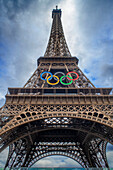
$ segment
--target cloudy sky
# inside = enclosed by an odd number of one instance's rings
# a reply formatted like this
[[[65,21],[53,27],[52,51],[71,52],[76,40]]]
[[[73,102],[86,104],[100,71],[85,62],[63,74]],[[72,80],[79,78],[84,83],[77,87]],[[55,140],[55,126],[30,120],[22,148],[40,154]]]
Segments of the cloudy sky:
[[[96,87],[113,87],[113,0],[0,0],[0,106],[4,105],[5,99],[4,97],[7,92],[7,87],[23,87],[28,79],[32,74],[36,68],[36,61],[38,57],[43,56],[46,49],[50,33],[52,20],[51,16],[52,10],[57,4],[62,10],[62,22],[66,39],[72,56],[77,56],[79,59],[79,66]],[[39,166],[46,165],[51,165],[54,161],[54,166],[72,166],[70,165],[80,166],[72,160],[68,158],[64,157],[56,157],[54,156],[50,158],[48,157],[44,159],[39,161]],[[113,168],[113,161],[111,160],[113,156],[113,149],[110,144],[107,149],[107,153],[109,162]],[[5,158],[8,157],[5,150],[0,157],[1,162],[1,166],[3,166]]]

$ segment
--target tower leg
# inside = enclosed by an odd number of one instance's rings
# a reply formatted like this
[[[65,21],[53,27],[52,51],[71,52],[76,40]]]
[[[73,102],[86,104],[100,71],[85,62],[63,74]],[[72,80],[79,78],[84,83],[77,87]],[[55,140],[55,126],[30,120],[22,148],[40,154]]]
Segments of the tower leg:
[[[109,168],[108,161],[107,163],[106,150],[107,142],[102,140],[98,138],[96,139],[92,139],[89,143],[88,152],[88,156],[90,163],[92,167],[101,168],[99,167],[105,168],[107,168],[105,167]]]
[[[8,167],[10,169],[14,167],[18,168],[21,167],[22,167],[22,165],[26,156],[27,151],[28,147],[28,143],[27,139],[21,139],[15,142],[9,146],[9,153],[7,161],[5,167],[6,168]]]

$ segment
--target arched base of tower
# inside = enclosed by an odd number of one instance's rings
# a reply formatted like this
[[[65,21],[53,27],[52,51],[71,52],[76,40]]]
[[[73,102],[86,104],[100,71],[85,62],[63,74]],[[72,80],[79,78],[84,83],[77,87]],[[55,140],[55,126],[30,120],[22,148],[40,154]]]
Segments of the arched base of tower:
[[[13,168],[14,167],[18,168],[21,167],[30,167],[34,164],[39,160],[45,157],[53,155],[61,155],[69,157],[78,162],[81,166],[85,168],[92,167],[100,168],[105,167],[103,168],[108,167],[108,165],[106,157],[106,146],[107,142],[102,140],[102,139],[96,137],[92,137],[92,135],[88,137],[85,143],[84,144],[84,140],[86,137],[86,133],[76,130],[64,128],[65,129],[58,128],[54,129],[50,129],[50,130],[46,129],[43,131],[38,132],[33,134],[28,134],[26,137],[22,138],[10,145],[9,150],[9,154],[7,162],[5,167]]]

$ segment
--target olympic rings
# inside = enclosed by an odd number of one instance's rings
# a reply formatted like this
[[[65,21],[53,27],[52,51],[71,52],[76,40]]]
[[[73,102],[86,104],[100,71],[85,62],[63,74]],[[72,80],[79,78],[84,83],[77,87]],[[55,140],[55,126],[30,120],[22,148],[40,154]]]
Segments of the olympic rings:
[[[79,77],[79,75],[75,72],[71,71],[73,72],[69,72],[65,75],[71,74],[69,73],[73,73],[77,75],[77,78],[73,79],[71,79],[68,75],[67,79],[69,80],[73,80],[74,81],[78,79]]]
[[[63,77],[68,77],[66,78],[70,77],[68,78],[72,79],[72,77],[67,75],[63,76],[60,78],[60,80],[61,84],[66,85],[70,85],[73,81],[72,80],[68,83],[64,83],[62,80]]]
[[[52,73],[50,72],[44,71],[46,72],[41,73],[41,75],[40,76],[42,80],[47,80],[42,77],[42,75],[46,73],[48,73],[52,76],[48,76],[51,77],[49,79],[50,81],[53,77]]]
[[[77,73],[73,71],[69,72],[65,75],[65,73],[61,72],[56,72],[54,75],[50,72],[46,71],[42,73],[41,72],[40,78],[45,81],[47,81],[48,84],[53,85],[57,85],[59,82],[63,85],[69,85],[74,81],[78,79],[79,77],[78,73]],[[51,75],[50,76],[44,79],[42,76],[44,76],[42,75],[46,73]],[[70,75],[69,77],[69,74],[73,73],[77,76],[74,80]],[[66,77],[69,81],[70,79],[70,82],[66,83],[63,82],[63,81]],[[53,77],[55,81],[56,79],[56,82],[55,83],[51,83],[50,80],[52,80]],[[58,74],[62,74],[63,76],[59,78],[60,77],[56,76]]]

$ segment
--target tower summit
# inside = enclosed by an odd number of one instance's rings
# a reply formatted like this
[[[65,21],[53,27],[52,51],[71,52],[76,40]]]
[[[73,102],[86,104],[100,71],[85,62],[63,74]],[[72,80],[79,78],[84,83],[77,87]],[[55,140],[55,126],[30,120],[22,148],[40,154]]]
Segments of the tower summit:
[[[38,67],[24,86],[23,88],[8,88],[8,92],[4,106],[0,108],[0,152],[9,146],[9,153],[5,168],[9,167],[10,168],[30,167],[39,160],[45,157],[53,155],[61,155],[69,157],[78,162],[84,168],[92,167],[99,168],[109,167],[106,156],[106,148],[107,142],[113,143],[113,95],[110,94],[112,88],[96,88],[88,78],[84,74],[78,66],[78,60],[76,57],[72,57],[69,51],[64,35],[61,20],[61,10],[57,8],[53,10],[52,15],[53,21],[49,40],[44,57],[40,57],[38,60]]]
[[[60,8],[59,10],[57,5],[56,8],[57,9],[53,9],[52,14],[52,18],[54,18],[54,15],[57,14],[61,17],[61,14],[62,12]]]
[[[58,9],[57,5],[56,8],[57,9],[53,9],[52,14],[53,21],[51,31],[49,40],[48,44],[44,57],[62,57],[66,56],[67,57],[71,57],[71,55],[68,48],[65,38],[62,26],[61,19],[61,9]]]

